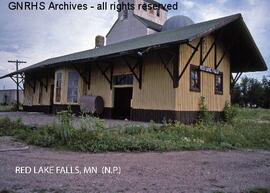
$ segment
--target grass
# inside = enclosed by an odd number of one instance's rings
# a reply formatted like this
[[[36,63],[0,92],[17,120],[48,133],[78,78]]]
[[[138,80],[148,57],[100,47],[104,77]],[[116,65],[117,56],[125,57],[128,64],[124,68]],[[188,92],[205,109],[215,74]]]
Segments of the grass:
[[[270,188],[253,188],[243,191],[240,192],[242,193],[270,193]],[[226,193],[222,191],[214,191],[216,192],[212,192],[215,193]]]
[[[107,129],[103,121],[97,118],[89,116],[84,116],[81,118],[82,126],[80,129],[74,129],[71,124],[72,115],[67,113],[62,113],[60,119],[60,124],[55,124],[39,128],[30,127],[22,124],[20,120],[13,122],[6,118],[0,120],[0,136],[13,136],[17,139],[25,142],[29,144],[45,147],[63,148],[70,150],[88,152],[136,152],[159,151],[197,150],[203,150],[208,149],[221,150],[241,148],[258,149],[270,150],[270,110],[256,109],[237,109],[237,115],[234,120],[228,123],[202,123],[189,126],[178,123],[170,124],[172,123],[163,124],[161,127],[151,123],[147,129],[137,125],[118,126],[112,129]]]
[[[0,105],[0,112],[4,112],[13,111],[15,110],[14,105]]]
[[[16,104],[15,103],[9,104],[5,104],[1,103],[0,106],[0,112],[5,112],[16,111],[17,109],[16,108]],[[19,104],[19,110],[23,110],[22,104]]]

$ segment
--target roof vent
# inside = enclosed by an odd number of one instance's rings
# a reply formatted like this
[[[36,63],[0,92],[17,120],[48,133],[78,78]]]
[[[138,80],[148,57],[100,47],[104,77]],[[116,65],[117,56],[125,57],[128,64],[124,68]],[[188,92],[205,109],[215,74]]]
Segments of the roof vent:
[[[189,17],[181,15],[176,15],[178,16],[174,16],[168,19],[164,24],[162,28],[162,31],[168,31],[180,28],[186,26],[194,24],[194,23]]]
[[[103,36],[99,35],[97,37],[96,35],[95,42],[95,48],[97,48],[104,47],[105,43],[105,38]]]

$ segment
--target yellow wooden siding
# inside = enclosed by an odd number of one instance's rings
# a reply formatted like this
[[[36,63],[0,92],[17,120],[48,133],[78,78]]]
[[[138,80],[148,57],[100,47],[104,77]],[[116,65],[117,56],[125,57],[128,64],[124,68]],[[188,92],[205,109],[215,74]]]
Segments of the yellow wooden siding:
[[[223,74],[223,95],[215,95],[215,76],[212,74],[204,72],[201,72],[201,92],[194,92],[190,91],[190,67],[187,68],[180,81],[179,88],[177,89],[176,102],[176,110],[181,111],[199,111],[199,101],[201,96],[205,97],[205,101],[207,106],[210,111],[223,111],[224,105],[226,101],[230,101],[230,64],[228,55],[227,54],[218,68]],[[193,51],[193,49],[186,45],[180,45],[180,71],[182,71],[191,54]],[[214,40],[213,36],[209,36],[204,39],[204,44],[203,55],[204,57],[210,47]],[[213,48],[206,60],[203,65],[214,68],[214,50]],[[200,57],[200,53],[198,50],[190,63],[199,66]],[[219,61],[223,53],[222,45],[218,44],[217,49],[217,60]],[[199,40],[193,40],[192,45],[196,46]]]
[[[28,85],[30,84],[27,84],[27,81],[24,85],[24,101],[23,105],[28,106],[32,106],[33,104],[33,97],[34,97],[32,88]]]
[[[143,75],[142,82],[142,88],[140,91],[138,82],[134,78],[134,86],[133,93],[132,108],[137,109],[141,109],[164,110],[175,110],[175,91],[173,88],[173,83],[168,73],[163,66],[158,58],[157,54],[152,54],[144,59]]]
[[[42,89],[42,95],[40,103],[39,100],[39,96],[41,87],[40,86],[40,82],[38,81],[36,81],[36,85],[35,92],[33,90],[29,85],[28,83],[25,83],[24,95],[25,95],[24,99],[24,103],[22,103],[26,106],[39,105],[50,105],[50,101],[51,85],[55,83],[54,82],[53,78],[49,78],[48,81],[48,87],[46,92],[46,90],[43,86]],[[42,78],[41,80],[45,83],[46,82],[46,78]],[[34,82],[30,83],[33,84],[33,83]]]
[[[167,110],[186,111],[198,111],[199,109],[198,105],[200,97],[203,96],[206,98],[206,105],[210,111],[222,111],[226,100],[230,102],[230,64],[228,54],[220,65],[219,69],[223,74],[223,95],[215,95],[214,79],[214,75],[209,73],[201,72],[201,92],[190,92],[190,65],[186,70],[179,83],[179,87],[175,89],[173,87],[173,83],[168,73],[161,62],[156,52],[148,54],[144,59],[142,83],[142,89],[139,89],[139,84],[134,76],[133,85],[133,94],[131,107],[135,109]],[[114,89],[110,90],[110,85],[95,65],[91,63],[92,67],[90,91],[81,76],[79,82],[79,89],[78,100],[83,95],[87,95],[100,96],[104,99],[105,107],[113,107],[113,101]],[[55,81],[55,77],[49,79],[48,92],[43,87],[43,95],[41,104],[38,103],[39,93],[39,83],[36,84],[36,91],[34,94],[32,88],[26,84],[25,87],[25,98],[24,105],[30,106],[33,105],[50,105],[50,85],[52,84],[56,85]],[[55,93],[54,96],[54,104],[68,104],[67,101],[68,79],[68,72],[73,71],[73,68],[64,66],[55,70],[55,76],[57,72],[62,72],[62,78],[61,101],[58,103],[55,100]],[[185,44],[180,46],[179,54],[180,72],[182,71],[188,59],[193,51],[194,50]],[[127,74],[131,74],[129,69],[121,59],[110,61],[114,63],[114,75]],[[205,66],[214,67],[214,49],[213,49],[204,64]],[[205,38],[204,49],[204,56],[213,42],[212,35]],[[191,64],[199,65],[200,57],[199,50],[192,59]],[[218,61],[222,55],[223,51],[222,45],[218,45],[217,54]],[[199,40],[193,40],[192,45],[196,46]],[[129,61],[134,65],[136,61]]]
[[[96,66],[97,65],[92,65],[91,81],[90,90],[87,90],[87,94],[89,95],[96,96],[100,96],[103,98],[105,107],[112,107],[112,90],[110,89],[110,85],[105,78],[101,73]]]

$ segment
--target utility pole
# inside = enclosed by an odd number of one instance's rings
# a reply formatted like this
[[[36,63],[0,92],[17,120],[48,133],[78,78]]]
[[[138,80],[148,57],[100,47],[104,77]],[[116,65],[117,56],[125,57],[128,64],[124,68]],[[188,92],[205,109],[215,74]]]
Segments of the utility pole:
[[[18,112],[19,110],[19,83],[20,85],[19,80],[19,74],[17,73],[16,76],[16,83],[17,89],[16,87],[17,94],[16,98],[17,96],[17,101],[16,108]],[[19,68],[19,64],[25,63],[27,62],[23,61],[16,60],[14,61],[7,61],[10,63],[15,63],[16,65],[16,73],[17,71],[18,73]]]

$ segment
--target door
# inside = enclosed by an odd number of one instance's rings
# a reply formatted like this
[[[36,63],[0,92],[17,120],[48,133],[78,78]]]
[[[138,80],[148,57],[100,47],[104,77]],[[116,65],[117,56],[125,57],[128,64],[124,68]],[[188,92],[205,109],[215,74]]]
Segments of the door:
[[[53,112],[54,97],[54,85],[51,85],[51,86],[50,90],[51,88],[50,96],[50,106],[49,113],[52,114]]]
[[[114,91],[114,105],[113,114],[113,118],[118,119],[130,119],[131,104],[132,94],[133,88],[131,87],[127,87],[129,88],[115,88]]]

